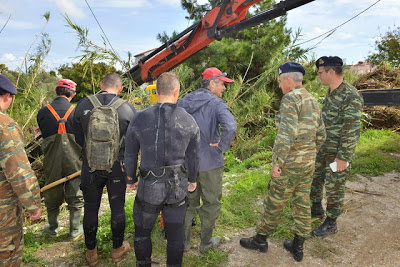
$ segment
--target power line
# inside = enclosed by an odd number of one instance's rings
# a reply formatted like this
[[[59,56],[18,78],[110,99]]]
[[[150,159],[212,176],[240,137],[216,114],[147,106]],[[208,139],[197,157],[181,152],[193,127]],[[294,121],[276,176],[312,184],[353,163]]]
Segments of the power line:
[[[102,27],[96,17],[89,4],[87,0],[85,0],[85,1],[91,12],[97,23],[104,35],[106,39],[112,50],[118,57],[119,59],[119,55],[118,54],[111,44],[111,43],[108,38]]]
[[[379,0],[374,3],[359,13],[341,24],[328,31],[313,38],[298,44],[293,45],[295,46],[299,46],[306,43],[310,42],[323,36],[326,35],[324,38],[315,45],[311,48],[313,48],[327,38],[333,34],[337,29],[346,24],[357,17],[371,8],[379,2],[382,0]]]

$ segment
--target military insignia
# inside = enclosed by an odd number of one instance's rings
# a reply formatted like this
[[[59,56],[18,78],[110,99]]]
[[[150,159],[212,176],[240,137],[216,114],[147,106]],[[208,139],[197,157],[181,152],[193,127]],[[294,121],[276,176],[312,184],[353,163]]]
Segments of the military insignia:
[[[279,75],[283,73],[282,72],[281,68],[278,68],[278,73]]]
[[[325,62],[321,59],[319,59],[319,65],[325,64],[323,63]]]

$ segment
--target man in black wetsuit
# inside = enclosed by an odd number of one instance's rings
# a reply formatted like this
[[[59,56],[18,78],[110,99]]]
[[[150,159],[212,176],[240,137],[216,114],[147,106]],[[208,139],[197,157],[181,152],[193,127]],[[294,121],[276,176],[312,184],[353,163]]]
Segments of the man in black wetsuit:
[[[145,267],[151,266],[152,245],[150,236],[158,215],[162,210],[167,240],[167,266],[182,266],[182,259],[184,246],[183,241],[183,225],[187,202],[187,193],[196,190],[196,181],[199,165],[199,156],[200,132],[195,120],[183,108],[177,107],[176,102],[178,98],[180,87],[176,74],[165,72],[158,78],[157,83],[158,104],[154,106],[137,113],[130,123],[126,137],[125,163],[127,174],[127,188],[137,190],[133,212],[135,228],[134,246],[137,262],[136,266]],[[136,175],[139,150],[141,151],[140,180]]]
[[[88,140],[88,126],[94,107],[92,103],[93,99],[89,96],[80,100],[76,107],[74,117],[73,124],[76,142],[84,148],[81,178],[81,189],[83,193],[84,201],[84,214],[83,225],[85,237],[86,251],[86,258],[89,265],[94,266],[98,263],[97,254],[96,238],[98,223],[98,213],[104,186],[107,187],[109,202],[111,210],[111,226],[113,243],[112,254],[112,258],[114,262],[120,261],[122,257],[130,248],[129,242],[124,241],[125,219],[125,211],[124,211],[126,187],[126,174],[122,169],[124,152],[125,146],[124,137],[130,121],[136,112],[134,107],[126,101],[116,108],[118,120],[120,137],[120,145],[118,157],[112,166],[111,171],[103,170],[93,170],[93,166],[90,166],[87,158],[86,147]],[[106,75],[100,85],[102,90],[94,96],[104,106],[110,106],[117,101],[121,102],[117,95],[122,91],[123,87],[120,75],[116,73],[111,73]],[[105,157],[107,155],[99,155]]]

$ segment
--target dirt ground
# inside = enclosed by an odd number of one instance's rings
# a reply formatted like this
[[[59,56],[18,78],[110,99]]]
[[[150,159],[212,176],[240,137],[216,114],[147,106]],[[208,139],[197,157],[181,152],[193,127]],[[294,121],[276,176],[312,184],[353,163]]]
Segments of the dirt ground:
[[[273,240],[269,242],[269,248],[267,254],[246,250],[239,245],[239,238],[248,237],[254,234],[254,228],[247,229],[239,233],[233,233],[225,237],[218,249],[229,252],[228,263],[224,266],[351,266],[400,266],[400,173],[389,173],[382,176],[373,177],[368,179],[358,175],[359,181],[346,183],[346,196],[344,213],[338,218],[338,233],[324,238],[314,238],[306,240],[304,260],[300,263],[295,262],[289,253],[284,250],[282,242],[278,242]],[[66,241],[53,244],[50,248],[43,248],[34,255],[52,263],[50,266],[76,266],[76,260],[71,262],[71,254],[76,254],[78,258],[83,258],[82,253],[71,246],[71,242]],[[103,200],[104,206],[108,203]],[[163,263],[157,266],[165,266]],[[106,266],[102,264],[98,266]]]

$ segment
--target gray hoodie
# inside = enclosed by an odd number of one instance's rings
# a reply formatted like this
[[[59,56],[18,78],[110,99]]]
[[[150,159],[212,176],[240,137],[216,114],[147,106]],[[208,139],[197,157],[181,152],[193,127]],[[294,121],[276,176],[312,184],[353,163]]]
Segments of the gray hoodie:
[[[209,90],[205,88],[201,88],[189,94],[179,100],[177,104],[188,112],[194,118],[198,125],[200,130],[200,167],[199,171],[206,171],[216,169],[224,166],[224,161],[223,152],[227,151],[236,133],[237,126],[234,118],[224,101],[216,96]],[[211,147],[209,143],[219,143],[218,147]],[[221,137],[220,125],[222,128],[222,135]]]

